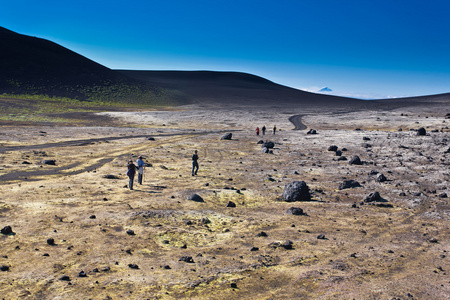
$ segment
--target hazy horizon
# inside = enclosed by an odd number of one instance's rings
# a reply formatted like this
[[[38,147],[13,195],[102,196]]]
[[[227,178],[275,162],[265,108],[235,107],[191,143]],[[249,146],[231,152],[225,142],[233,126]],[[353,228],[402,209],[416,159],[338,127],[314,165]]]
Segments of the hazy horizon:
[[[276,83],[308,91],[317,92],[326,86],[333,91],[325,93],[364,99],[404,97],[437,94],[450,92],[450,20],[446,15],[450,9],[450,2],[438,1],[431,6],[419,1],[407,1],[403,6],[400,2],[382,1],[364,4],[359,1],[338,2],[330,0],[317,2],[293,1],[214,1],[172,1],[168,2],[140,1],[129,3],[118,1],[109,1],[107,6],[83,0],[72,3],[64,3],[52,0],[45,3],[26,0],[0,4],[0,25],[18,33],[48,39],[112,69],[145,70],[202,70],[244,72],[263,77]]]

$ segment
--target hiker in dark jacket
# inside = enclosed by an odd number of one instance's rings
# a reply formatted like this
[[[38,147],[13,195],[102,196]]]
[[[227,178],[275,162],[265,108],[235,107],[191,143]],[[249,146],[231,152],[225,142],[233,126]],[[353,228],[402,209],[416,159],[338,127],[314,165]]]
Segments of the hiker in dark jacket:
[[[262,128],[262,134],[265,135],[266,129],[265,124]]]
[[[195,150],[193,155],[192,156],[192,176],[197,175],[197,172],[199,168],[198,159],[198,157],[197,150]]]
[[[127,168],[128,168],[127,173],[128,178],[129,176],[129,186],[130,190],[133,190],[133,184],[136,171],[136,164],[135,166],[133,162],[131,159],[128,163]]]

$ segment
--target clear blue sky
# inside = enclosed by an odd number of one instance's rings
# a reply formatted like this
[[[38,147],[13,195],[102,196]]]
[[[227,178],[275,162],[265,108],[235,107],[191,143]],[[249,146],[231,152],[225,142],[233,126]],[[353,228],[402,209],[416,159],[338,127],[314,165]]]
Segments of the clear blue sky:
[[[63,1],[7,0],[0,2],[0,25],[16,32],[49,39],[112,69],[171,70],[205,70],[246,72],[261,76],[278,83],[305,90],[316,91],[326,86],[333,90],[334,94],[366,98],[376,98],[424,95],[450,92],[450,0],[376,0],[272,0],[191,0],[187,1],[175,0],[96,1],[92,0]]]

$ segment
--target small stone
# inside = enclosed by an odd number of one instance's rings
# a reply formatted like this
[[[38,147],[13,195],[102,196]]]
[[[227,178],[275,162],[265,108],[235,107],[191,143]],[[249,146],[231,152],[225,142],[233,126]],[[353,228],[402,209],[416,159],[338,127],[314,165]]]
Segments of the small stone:
[[[49,245],[53,245],[51,246],[55,245],[55,242],[53,238],[49,238],[48,240],[47,238],[47,244]]]
[[[336,145],[333,145],[329,146],[327,150],[330,151],[335,152],[339,149],[338,148]]]
[[[426,135],[426,131],[425,128],[422,127],[417,130],[417,135],[420,136],[424,136]]]
[[[379,201],[381,200],[381,196],[380,196],[379,192],[371,192],[371,193],[364,197],[363,201],[366,202],[370,202]]]
[[[354,180],[345,180],[344,182],[339,185],[338,189],[340,190],[352,188],[361,187],[361,184],[358,182]]]
[[[432,238],[428,240],[430,241],[428,242],[433,243],[438,243],[438,240],[436,238]]]
[[[362,161],[360,160],[359,156],[356,155],[354,156],[349,160],[349,164],[352,165],[362,165]]]
[[[321,234],[317,236],[317,239],[326,239],[324,234]]]
[[[257,251],[260,249],[257,247],[251,247],[250,251]]]
[[[1,233],[5,235],[8,235],[13,233],[11,226],[7,225],[9,226],[6,226],[0,230]]]
[[[92,219],[96,219],[96,216],[94,215],[92,215],[88,218]]]
[[[192,201],[199,202],[204,202],[203,198],[197,194],[191,194],[187,199]]]
[[[236,207],[236,204],[234,202],[230,201],[229,201],[226,206],[227,207]]]
[[[125,232],[129,235],[135,235],[135,232],[132,230],[130,229]]]
[[[228,133],[224,134],[221,138],[221,140],[231,140],[232,138],[232,133]]]
[[[267,233],[262,231],[262,232],[259,233],[255,236],[258,237],[267,237],[268,236]]]
[[[303,210],[303,209],[296,207],[292,207],[288,209],[286,213],[288,214],[297,215],[305,215],[304,211]]]
[[[65,275],[64,275],[60,277],[59,280],[64,281],[70,281],[71,280],[69,276]]]
[[[381,173],[378,173],[376,179],[377,182],[383,182],[387,181],[387,180],[386,176]]]
[[[180,258],[179,261],[183,261],[187,263],[194,263],[194,261],[192,257],[190,256],[184,256]]]
[[[42,163],[48,165],[56,165],[56,161],[54,160],[43,160]]]
[[[136,264],[128,264],[128,267],[132,269],[139,269],[139,266]]]
[[[4,272],[4,271],[8,271],[10,269],[9,266],[3,265],[1,265],[0,268],[0,270]]]
[[[172,268],[168,265],[165,265],[163,268],[167,270]]]
[[[78,277],[87,277],[87,275],[84,271],[80,271],[82,272],[79,272]]]
[[[237,289],[237,284],[236,283],[232,283],[231,282],[230,287],[235,289],[236,287]]]
[[[289,250],[293,249],[293,242],[289,240],[287,240],[283,242],[281,246],[286,249]]]

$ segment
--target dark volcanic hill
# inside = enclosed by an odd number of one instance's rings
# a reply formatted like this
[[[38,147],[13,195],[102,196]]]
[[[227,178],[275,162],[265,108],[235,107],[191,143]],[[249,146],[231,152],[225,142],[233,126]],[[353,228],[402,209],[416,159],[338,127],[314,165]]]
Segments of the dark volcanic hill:
[[[72,87],[79,85],[86,86],[103,85],[106,83],[126,82],[128,80],[124,76],[55,43],[44,39],[22,35],[0,27],[0,39],[2,47],[0,47],[0,86],[1,92],[11,93],[17,92],[21,93],[32,92],[41,92],[64,96],[71,96]]]
[[[377,105],[385,106],[387,102],[376,102],[307,92],[280,85],[263,78],[249,74],[236,72],[192,71],[146,71],[112,70],[74,52],[48,40],[19,34],[1,27],[0,28],[0,94],[31,94],[68,97],[83,100],[166,105],[194,103],[192,102],[250,105],[260,105],[283,104],[362,108]],[[398,100],[394,106],[403,105]],[[427,101],[426,97],[419,100]]]

